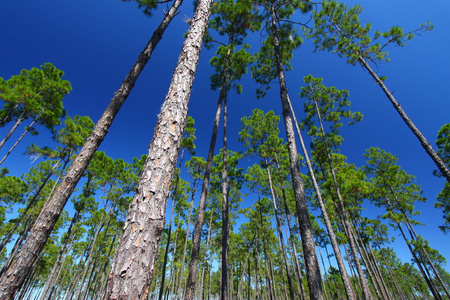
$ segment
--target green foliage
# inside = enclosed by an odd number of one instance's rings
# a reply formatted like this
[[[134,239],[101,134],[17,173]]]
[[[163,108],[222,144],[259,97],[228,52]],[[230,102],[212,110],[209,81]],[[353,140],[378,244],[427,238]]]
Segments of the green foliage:
[[[127,2],[136,2],[139,9],[141,9],[145,15],[149,17],[152,16],[152,11],[156,8],[159,3],[164,2],[170,2],[170,0],[166,1],[150,0],[122,0],[120,1]]]
[[[255,64],[251,67],[252,76],[257,83],[261,84],[261,87],[257,89],[257,97],[260,98],[264,97],[270,88],[270,84],[278,77],[278,71],[275,57],[279,56],[282,62],[283,67],[287,71],[292,69],[290,62],[293,56],[293,51],[301,45],[302,39],[298,34],[293,24],[285,21],[291,18],[293,14],[297,11],[305,12],[309,10],[311,6],[304,1],[278,1],[256,1],[256,3],[262,7],[260,18],[267,37],[262,43],[260,49],[256,55]],[[279,43],[275,48],[275,39]]]
[[[437,197],[437,201],[434,206],[443,210],[444,225],[438,227],[445,233],[448,233],[450,230],[450,182],[446,181],[442,190]],[[450,123],[442,126],[438,133],[436,144],[438,147],[438,154],[444,161],[448,166],[450,163]],[[435,171],[434,173],[436,176],[440,176],[440,172]]]
[[[397,157],[379,148],[369,148],[364,155],[367,160],[367,165],[363,167],[366,173],[372,176],[370,180],[371,186],[370,200],[377,206],[386,208],[386,212],[382,217],[391,221],[396,224],[406,222],[406,216],[411,223],[410,217],[421,213],[415,210],[414,204],[418,201],[423,202],[427,199],[421,196],[422,191],[420,186],[413,183],[415,177],[406,173],[397,163]]]
[[[71,86],[69,81],[60,79],[65,73],[50,63],[46,63],[39,68],[33,68],[30,70],[22,70],[20,74],[13,76],[8,80],[0,79],[0,98],[5,102],[0,113],[0,128],[12,120],[33,118],[37,116],[37,123],[43,125],[53,131],[55,125],[59,125],[61,117],[65,115],[62,101],[63,97],[71,91]]]
[[[362,6],[356,5],[349,9],[345,4],[334,1],[327,0],[322,3],[320,11],[313,11],[314,28],[304,28],[308,38],[314,38],[315,50],[325,50],[335,52],[341,57],[346,57],[348,63],[355,65],[358,61],[363,59],[369,62],[381,63],[389,60],[388,56],[388,52],[383,49],[388,45],[393,44],[400,46],[404,46],[407,41],[424,31],[432,30],[433,26],[429,23],[423,24],[417,29],[413,31],[405,33],[401,27],[395,26],[385,32],[376,31],[372,34],[370,34],[372,26],[370,23],[363,25],[358,16],[362,11]],[[385,40],[380,43],[380,38]]]

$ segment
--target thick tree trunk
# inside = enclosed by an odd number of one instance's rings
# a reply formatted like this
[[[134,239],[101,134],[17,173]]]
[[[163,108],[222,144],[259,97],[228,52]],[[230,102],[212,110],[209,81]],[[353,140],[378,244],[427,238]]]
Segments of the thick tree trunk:
[[[166,205],[169,194],[188,110],[188,104],[201,49],[203,38],[208,22],[212,0],[200,0],[198,5],[185,41],[164,103],[161,109],[155,129],[154,136],[149,148],[149,155],[145,163],[136,193],[130,205],[129,213],[124,228],[124,233],[117,249],[110,275],[110,279],[103,299],[146,299],[153,276],[161,233],[164,226]]]
[[[0,300],[13,298],[31,270],[33,264],[39,256],[45,243],[46,242],[64,207],[93,156],[96,151],[105,137],[115,117],[128,96],[142,70],[150,58],[151,54],[162,37],[165,30],[175,15],[182,0],[176,0],[171,8],[165,16],[163,20],[153,34],[149,42],[143,51],[139,56],[134,66],[128,74],[85,143],[82,149],[73,162],[66,173],[51,200],[47,203],[35,224],[21,252],[9,270],[0,279]],[[186,87],[190,88],[191,84],[187,82]],[[196,46],[198,52],[201,46]],[[196,65],[196,59],[194,59],[193,65]],[[185,93],[180,90],[180,95]],[[200,34],[200,40],[204,36]]]
[[[297,211],[297,215],[299,223],[302,242],[303,247],[303,251],[311,300],[323,299],[321,284],[321,276],[311,226],[309,219],[309,214],[304,192],[303,184],[299,170],[298,155],[295,139],[295,136],[290,112],[288,94],[285,78],[277,32],[276,14],[274,8],[272,11],[272,25],[274,32],[272,36],[274,42],[275,56],[277,67],[283,116],[286,132],[291,173]]]
[[[204,221],[204,214],[206,206],[206,199],[209,188],[209,184],[212,166],[212,163],[217,136],[223,99],[219,96],[214,122],[210,143],[203,181],[199,204],[198,205],[198,212],[197,221],[194,229],[193,238],[193,243],[189,267],[189,276],[186,285],[185,300],[192,300],[195,294],[196,278],[197,272],[201,238],[201,234]]]

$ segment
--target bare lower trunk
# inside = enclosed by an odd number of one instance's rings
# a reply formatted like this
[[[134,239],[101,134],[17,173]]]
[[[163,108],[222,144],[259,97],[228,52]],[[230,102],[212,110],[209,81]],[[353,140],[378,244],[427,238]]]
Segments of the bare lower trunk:
[[[358,54],[358,59],[361,64],[369,73],[375,81],[380,87],[383,91],[405,123],[410,129],[417,138],[424,149],[430,157],[434,162],[445,178],[450,182],[450,171],[448,167],[444,162],[440,156],[435,152],[431,145],[424,136],[407,115],[393,95],[389,90],[384,83],[372,69],[370,66],[362,56]]]
[[[12,147],[10,149],[0,161],[0,166],[10,154],[16,147],[18,144],[24,137],[29,131],[35,123],[39,115],[32,121],[32,122],[24,131],[21,135],[16,141]]]
[[[186,300],[192,300],[195,294],[196,278],[197,272],[201,238],[201,234],[204,221],[204,214],[206,206],[206,198],[208,193],[210,177],[212,167],[212,163],[220,118],[221,107],[223,101],[221,97],[219,97],[214,121],[213,130],[211,137],[207,160],[203,180],[202,189],[198,206],[198,212],[197,221],[194,229],[193,238],[193,243],[189,267],[189,274],[186,286],[186,290],[184,298]]]
[[[355,300],[356,298],[355,294],[352,287],[351,282],[347,273],[340,249],[329,217],[316,179],[314,171],[312,167],[306,147],[304,143],[298,123],[291,103],[289,100],[289,105],[294,121],[301,146],[310,175],[311,179],[313,183],[314,190],[317,197],[324,221],[336,259],[340,273],[341,278],[342,278],[347,297],[350,300]]]
[[[152,52],[162,37],[163,33],[174,16],[182,0],[175,0],[173,5],[155,32],[144,50],[139,56],[135,64],[123,82],[90,135],[82,149],[73,162],[66,173],[51,200],[47,203],[35,224],[17,259],[13,263],[12,267],[0,278],[0,300],[13,298],[31,270],[33,264],[39,256],[53,228],[60,216],[64,207],[93,156],[96,151],[105,137],[115,117],[128,96],[136,81],[139,75],[148,61]],[[191,83],[186,85],[190,87]]]
[[[221,238],[222,254],[221,269],[222,275],[221,296],[221,300],[228,300],[233,296],[229,294],[228,267],[228,260],[229,238],[229,215],[228,192],[228,184],[227,161],[228,152],[227,147],[227,92],[225,86],[225,90],[221,91],[226,95],[223,97],[224,115],[223,138],[223,155],[222,162],[223,160],[222,171],[222,240]],[[226,87],[226,80],[225,85]]]
[[[311,300],[316,300],[323,299],[321,284],[321,278],[319,266],[309,216],[301,175],[299,170],[298,155],[295,139],[294,131],[290,112],[288,95],[285,78],[277,32],[276,18],[276,14],[273,8],[272,13],[272,26],[274,30],[272,37],[274,41],[275,57],[277,67],[283,116],[286,132],[290,165],[290,169],[296,205],[297,213],[300,229],[304,257]]]
[[[201,49],[203,39],[209,19],[212,0],[200,0],[198,5],[178,60],[166,98],[160,112],[148,153],[148,157],[143,168],[142,174],[130,207],[124,228],[124,232],[117,249],[110,275],[110,279],[103,299],[143,299],[147,298],[158,254],[158,249],[161,233],[164,227],[166,206],[169,194],[184,128],[186,123],[189,99]]]
[[[17,128],[24,120],[24,114],[22,114],[16,121],[12,128],[10,130],[4,138],[0,142],[0,149],[2,148],[6,141],[10,138],[13,133]]]

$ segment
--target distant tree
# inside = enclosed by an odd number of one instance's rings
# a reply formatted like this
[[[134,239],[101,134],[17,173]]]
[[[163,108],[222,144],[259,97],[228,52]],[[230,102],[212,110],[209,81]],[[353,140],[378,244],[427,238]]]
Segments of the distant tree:
[[[35,123],[43,125],[53,132],[55,126],[61,123],[60,118],[65,116],[62,99],[72,90],[69,81],[60,79],[65,73],[50,63],[46,63],[39,68],[28,70],[22,70],[20,74],[13,76],[8,80],[0,79],[0,97],[4,102],[3,107],[0,111],[0,127],[4,126],[9,122],[15,120],[15,124],[0,142],[0,149],[4,145],[21,123],[25,120],[31,118],[32,120],[31,124],[26,128],[24,133],[4,158],[0,161],[0,165],[7,156],[27,132],[31,131],[34,135],[38,132],[32,127]]]
[[[406,42],[422,32],[430,30],[434,27],[429,23],[423,24],[416,30],[409,32],[404,32],[401,27],[395,26],[386,32],[375,31],[373,38],[369,35],[371,28],[370,22],[363,27],[359,18],[362,9],[358,4],[350,9],[344,4],[334,1],[327,0],[322,3],[320,11],[314,12],[313,16],[315,24],[313,28],[305,28],[309,38],[314,38],[315,50],[325,50],[335,52],[341,57],[347,58],[347,62],[353,65],[360,64],[370,75],[376,83],[380,87],[403,120],[417,138],[424,149],[436,165],[445,178],[450,182],[450,171],[447,165],[435,151],[425,137],[407,115],[392,93],[384,83],[385,78],[378,75],[370,65],[389,61],[388,54],[385,49],[390,43],[399,46],[404,46]],[[381,37],[387,40],[382,45],[378,42]]]
[[[450,230],[450,182],[447,180],[444,185],[444,187],[437,197],[437,201],[434,206],[443,210],[444,224],[439,227],[444,233],[448,233]],[[438,153],[447,164],[447,166],[450,162],[450,123],[442,126],[439,130],[436,143],[438,147]],[[435,172],[436,176],[440,173]]]

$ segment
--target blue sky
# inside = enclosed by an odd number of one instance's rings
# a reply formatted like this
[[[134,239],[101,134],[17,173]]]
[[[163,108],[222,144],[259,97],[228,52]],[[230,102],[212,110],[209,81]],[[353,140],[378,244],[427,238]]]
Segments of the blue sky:
[[[25,69],[37,67],[46,62],[51,62],[66,73],[64,78],[72,83],[73,91],[65,99],[65,108],[70,116],[88,115],[96,122],[161,19],[162,7],[155,11],[152,18],[145,17],[133,3],[126,3],[116,0],[93,0],[66,1],[46,0],[36,1],[24,0],[20,2],[3,1],[0,7],[1,46],[0,51],[0,77],[7,79]],[[348,161],[359,166],[364,163],[363,154],[368,147],[379,147],[398,156],[400,165],[409,173],[417,177],[417,183],[421,185],[428,202],[416,205],[422,213],[418,220],[428,225],[417,227],[417,231],[430,241],[431,247],[438,249],[445,257],[450,258],[450,241],[437,227],[442,224],[442,212],[433,208],[436,196],[443,186],[443,180],[432,176],[435,166],[379,89],[361,67],[346,65],[345,60],[329,53],[311,53],[313,47],[310,41],[306,41],[295,54],[292,71],[287,74],[290,96],[299,115],[302,111],[302,99],[298,96],[303,77],[309,74],[324,78],[324,84],[349,90],[352,109],[361,111],[365,115],[362,123],[343,129],[344,142],[341,152],[348,157]],[[433,145],[439,128],[450,121],[449,115],[448,86],[450,63],[449,51],[450,47],[448,16],[450,12],[450,3],[444,0],[428,1],[422,0],[362,1],[346,1],[349,5],[360,4],[365,8],[361,18],[373,24],[374,29],[385,30],[394,25],[400,25],[407,31],[417,28],[423,22],[430,21],[436,26],[434,30],[412,40],[403,48],[389,48],[391,61],[378,67],[380,74],[388,77],[386,83],[407,113]],[[106,151],[107,155],[131,161],[132,157],[146,153],[157,117],[168,87],[188,25],[183,21],[193,15],[192,2],[186,1],[181,8],[181,12],[170,26],[115,121],[100,149]],[[197,155],[206,156],[218,94],[209,89],[209,78],[213,69],[207,64],[214,51],[203,50],[191,97],[190,113],[197,121]],[[255,107],[281,113],[276,85],[265,99],[256,100],[255,93],[256,86],[248,75],[243,79],[244,91],[242,95],[232,95],[229,102],[229,147],[233,150],[243,150],[237,140],[241,117],[250,115]],[[40,128],[41,135],[26,138],[5,164],[14,176],[28,171],[31,161],[22,155],[25,146],[32,142],[47,145],[51,144],[50,135]],[[395,248],[409,260],[404,243],[396,243]],[[255,51],[261,39],[257,34],[251,40]],[[2,150],[1,157],[10,146],[9,142]],[[0,130],[1,137],[10,127]],[[250,197],[243,205],[252,205]],[[303,16],[299,21],[305,22],[309,17]]]

